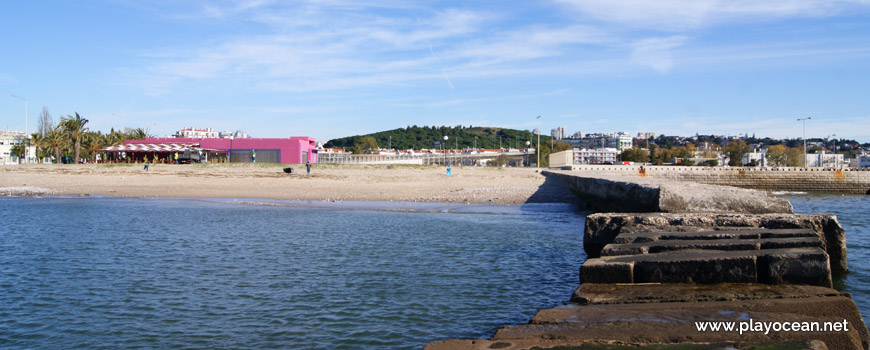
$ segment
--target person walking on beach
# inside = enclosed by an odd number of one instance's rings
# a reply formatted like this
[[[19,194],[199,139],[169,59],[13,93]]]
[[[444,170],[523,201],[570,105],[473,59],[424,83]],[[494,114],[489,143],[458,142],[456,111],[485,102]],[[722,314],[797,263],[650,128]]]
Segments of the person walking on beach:
[[[307,160],[306,162],[307,176],[310,176],[311,166],[310,160]]]

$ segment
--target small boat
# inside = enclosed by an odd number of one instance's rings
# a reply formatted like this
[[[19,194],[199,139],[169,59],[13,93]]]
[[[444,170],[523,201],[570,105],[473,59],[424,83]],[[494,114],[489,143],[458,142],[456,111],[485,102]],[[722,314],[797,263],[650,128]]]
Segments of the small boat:
[[[283,171],[288,174],[293,173],[293,168],[287,167],[289,168],[283,168]]]

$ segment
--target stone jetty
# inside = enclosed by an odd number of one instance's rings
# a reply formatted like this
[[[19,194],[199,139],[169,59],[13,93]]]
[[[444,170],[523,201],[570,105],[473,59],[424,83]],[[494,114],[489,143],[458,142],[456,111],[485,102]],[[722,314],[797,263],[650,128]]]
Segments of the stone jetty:
[[[490,339],[449,340],[428,344],[426,349],[834,349],[870,349],[870,333],[850,295],[832,289],[832,277],[848,270],[844,230],[833,214],[792,214],[791,204],[756,191],[695,184],[685,186],[671,181],[592,178],[585,174],[576,178],[569,172],[544,172],[563,180],[581,197],[591,201],[596,208],[617,211],[587,215],[583,247],[589,257],[580,270],[580,285],[567,304],[538,312],[528,324],[502,327]]]

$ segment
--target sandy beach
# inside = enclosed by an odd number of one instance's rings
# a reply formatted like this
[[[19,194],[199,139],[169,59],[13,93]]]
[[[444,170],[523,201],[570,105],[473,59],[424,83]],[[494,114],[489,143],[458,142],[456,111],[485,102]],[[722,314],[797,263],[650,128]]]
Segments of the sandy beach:
[[[572,197],[566,188],[545,177],[535,168],[498,168],[464,167],[454,168],[451,176],[446,176],[444,167],[395,165],[345,165],[315,164],[311,176],[305,176],[305,165],[289,165],[296,170],[293,174],[285,174],[281,169],[287,165],[269,164],[230,164],[154,165],[146,172],[141,164],[80,165],[26,164],[0,166],[0,194],[10,195],[101,195],[131,197],[261,198],[266,199],[321,201],[391,201],[416,202],[505,203],[558,202],[573,201]]]

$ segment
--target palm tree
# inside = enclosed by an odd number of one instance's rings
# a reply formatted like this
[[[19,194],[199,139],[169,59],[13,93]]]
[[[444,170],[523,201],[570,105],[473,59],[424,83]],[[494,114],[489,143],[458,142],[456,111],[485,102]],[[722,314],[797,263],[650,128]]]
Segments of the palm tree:
[[[137,128],[135,129],[127,129],[128,133],[127,134],[128,139],[140,140],[145,139],[154,136],[150,134],[150,130],[141,128]]]
[[[66,136],[62,129],[58,126],[51,130],[44,138],[46,145],[53,149],[57,164],[61,164],[61,154],[60,150],[62,146],[64,146],[67,141]]]
[[[78,162],[80,151],[81,142],[87,130],[85,126],[88,122],[88,120],[82,117],[76,112],[74,118],[70,116],[63,117],[60,124],[68,135],[74,142],[74,162]]]
[[[85,134],[84,140],[84,144],[87,151],[89,151],[91,160],[92,163],[96,163],[96,157],[98,152],[102,149],[105,142],[105,136],[101,132],[97,131],[98,132],[94,133],[93,132]]]
[[[24,153],[26,148],[25,144],[21,143],[17,144],[10,147],[10,155],[14,156],[16,158],[23,158],[25,153]],[[20,163],[20,159],[16,161]]]
[[[37,158],[37,162],[41,162],[42,158],[43,158],[42,155],[40,151],[44,151],[43,143],[44,135],[43,137],[42,134],[38,133],[32,133],[31,136],[31,140],[32,144],[35,146],[35,154]]]

